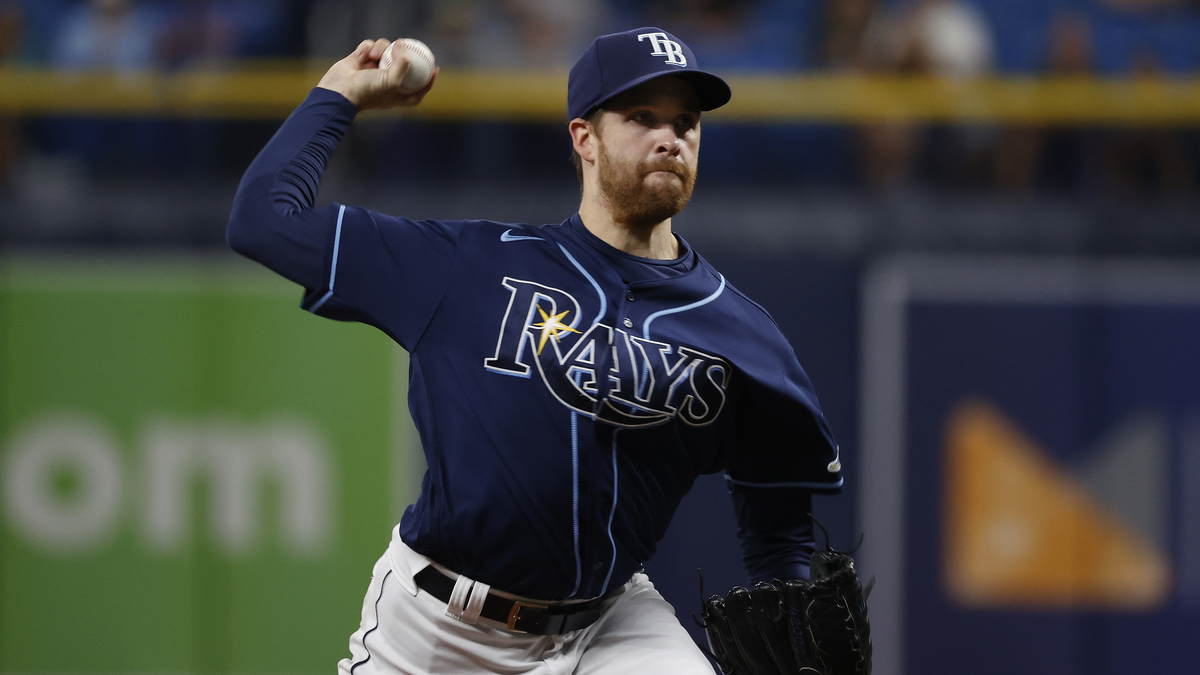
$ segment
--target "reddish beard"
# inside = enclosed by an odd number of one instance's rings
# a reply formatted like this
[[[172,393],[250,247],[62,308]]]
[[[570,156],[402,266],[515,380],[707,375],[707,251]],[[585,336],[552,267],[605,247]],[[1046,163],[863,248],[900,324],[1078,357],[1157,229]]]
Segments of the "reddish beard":
[[[637,227],[651,227],[672,217],[681,211],[690,199],[696,179],[695,172],[680,159],[666,156],[640,161],[634,166],[620,164],[607,154],[604,145],[600,144],[597,157],[598,179],[600,194],[608,204],[615,220]],[[657,181],[650,185],[645,179],[655,171],[665,171],[677,176],[680,180]]]

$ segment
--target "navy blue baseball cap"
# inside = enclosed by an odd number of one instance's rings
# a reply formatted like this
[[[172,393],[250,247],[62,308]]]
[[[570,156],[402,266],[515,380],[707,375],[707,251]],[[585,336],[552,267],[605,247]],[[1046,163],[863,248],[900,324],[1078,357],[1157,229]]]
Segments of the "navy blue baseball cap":
[[[731,91],[727,83],[718,76],[698,69],[695,58],[689,47],[673,35],[654,27],[646,27],[602,36],[595,39],[571,69],[568,84],[568,114],[571,119],[584,117],[612,97],[652,79],[668,75],[677,75],[691,83],[696,90],[702,111],[708,111],[726,104],[731,99]]]

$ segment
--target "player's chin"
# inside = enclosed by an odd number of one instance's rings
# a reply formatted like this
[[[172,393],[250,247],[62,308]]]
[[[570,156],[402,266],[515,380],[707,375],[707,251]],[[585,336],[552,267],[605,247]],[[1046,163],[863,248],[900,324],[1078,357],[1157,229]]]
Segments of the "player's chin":
[[[684,177],[674,172],[665,170],[659,170],[647,173],[644,179],[647,186],[682,186],[686,185],[687,181]]]
[[[653,200],[663,204],[668,208],[674,208],[677,213],[690,199],[692,192],[692,183],[684,178],[674,174],[669,175],[649,183],[647,193],[651,194]]]
[[[644,191],[658,195],[659,194],[663,195],[682,192],[687,187],[687,181],[679,175],[669,171],[654,171],[647,174],[643,177],[643,187]]]
[[[639,205],[643,220],[650,221],[657,223],[672,217],[679,213],[686,206],[691,193],[679,187],[677,189],[648,191],[644,196]]]

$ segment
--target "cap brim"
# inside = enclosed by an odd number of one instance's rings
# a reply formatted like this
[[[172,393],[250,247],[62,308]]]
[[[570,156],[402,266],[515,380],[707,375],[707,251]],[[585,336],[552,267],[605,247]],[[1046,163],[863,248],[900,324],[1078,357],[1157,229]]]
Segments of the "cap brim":
[[[706,71],[692,70],[680,70],[675,72],[669,71],[654,72],[632,80],[613,92],[609,96],[595,104],[588,112],[602,107],[604,103],[622,93],[651,80],[668,76],[675,76],[683,78],[691,84],[697,93],[701,111],[710,111],[725,105],[731,98],[732,93],[730,87],[722,78]]]

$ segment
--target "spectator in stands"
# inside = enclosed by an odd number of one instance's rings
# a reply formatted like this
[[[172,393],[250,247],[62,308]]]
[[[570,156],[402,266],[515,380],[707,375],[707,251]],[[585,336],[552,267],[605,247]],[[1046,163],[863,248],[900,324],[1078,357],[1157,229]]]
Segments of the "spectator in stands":
[[[426,32],[432,1],[420,0],[316,0],[309,11],[307,23],[306,54],[311,57],[336,60],[341,58],[366,36],[395,38],[402,37],[414,37],[433,44]],[[447,63],[447,57],[435,49],[439,63]]]
[[[278,47],[275,39],[285,28],[286,19],[281,4],[262,0],[235,3],[212,0],[161,0],[157,2],[139,2],[135,0],[90,0],[69,11],[58,34],[53,60],[55,66],[70,69],[136,71],[157,68],[172,69],[196,65],[211,66],[248,53],[269,54]]]
[[[867,70],[872,64],[867,62],[868,50],[865,42],[868,28],[881,11],[881,0],[826,0],[823,9],[823,40],[820,50],[820,61],[824,66],[836,70]]]
[[[149,69],[153,62],[153,48],[158,26],[152,13],[143,6],[128,0],[93,0],[79,6],[67,16],[57,41],[58,46],[54,53],[54,64],[62,68],[71,69],[128,71]]]
[[[925,128],[903,121],[889,120],[862,126],[856,131],[860,161],[864,179],[868,186],[878,191],[884,191],[907,184],[911,179],[917,154],[924,140]],[[874,74],[913,74],[920,71],[919,64],[914,63],[908,52],[905,38],[908,18],[903,12],[870,0],[862,0],[862,4],[871,6],[871,12],[864,26],[846,26],[843,30],[859,32],[850,34],[857,42],[856,53],[842,53],[843,64]],[[828,0],[827,4],[836,5],[842,0]],[[830,11],[831,16],[841,16],[838,11]]]
[[[915,75],[929,75],[960,79],[980,76],[991,69],[994,48],[990,28],[985,18],[973,6],[959,0],[915,0],[896,9],[877,6],[862,33],[862,54],[857,60],[870,72]],[[908,183],[912,178],[919,155],[930,143],[929,129],[921,125],[898,121],[867,125],[859,130],[861,159],[865,180],[872,188],[885,190]],[[945,175],[958,177],[978,163],[980,156],[990,151],[995,136],[989,129],[952,128],[939,135],[942,170]]]
[[[1153,127],[1125,127],[1110,131],[1105,135],[1104,152],[1104,164],[1107,184],[1118,193],[1129,196],[1152,195],[1186,196],[1194,191],[1194,178],[1185,153],[1182,135],[1178,130]],[[1132,75],[1134,81],[1153,81],[1163,77],[1163,70],[1156,53],[1144,48],[1136,54]]]
[[[747,0],[659,0],[647,3],[648,24],[656,25],[668,25],[672,32],[686,37],[688,43],[697,45],[696,50],[707,55],[715,49],[722,52],[734,52],[745,51],[748,47],[748,36],[745,31],[746,15],[749,9]],[[706,59],[706,67],[712,68],[712,64]],[[709,48],[700,47],[706,44]]]
[[[233,18],[223,12],[217,3],[210,0],[177,0],[154,42],[154,54],[156,63],[168,69],[199,65],[209,67],[225,62],[236,55],[238,44],[238,29]]]
[[[566,68],[578,58],[579,45],[588,43],[590,36],[599,32],[605,21],[605,5],[601,0],[454,0],[432,4],[430,46],[438,56],[439,64],[494,67]]]
[[[18,54],[21,46],[23,31],[23,15],[21,7],[15,0],[0,0],[0,63],[7,63]]]
[[[157,8],[134,0],[90,0],[75,7],[66,14],[57,37],[51,64],[60,69],[73,70],[105,71],[122,75],[137,74],[155,68],[154,45],[161,23]],[[47,121],[43,126],[48,141],[45,148],[57,162],[79,164],[81,174],[85,165],[96,175],[107,173],[114,169],[151,165],[154,148],[163,146],[164,123],[156,120],[109,118],[69,118]]]
[[[23,17],[20,6],[15,2],[7,0],[0,0],[0,68],[4,67],[14,60],[20,49],[23,30]],[[16,161],[19,142],[18,119],[0,115],[0,188],[8,184],[11,172]]]
[[[507,69],[525,72],[540,70],[567,70],[578,57],[583,45],[587,45],[606,23],[606,0],[440,0],[430,5],[430,29],[427,41],[436,55],[440,66],[458,66],[479,69]],[[455,159],[463,164],[466,179],[474,181],[511,180],[506,171],[514,159],[531,155],[530,133],[542,147],[545,137],[518,123],[499,124],[488,121],[466,122],[449,142],[457,149]],[[569,156],[570,148],[564,146],[561,156]]]
[[[1100,163],[1100,134],[1096,131],[1071,127],[1036,125],[1013,125],[1003,132],[996,157],[994,183],[997,188],[1020,192],[1032,192],[1037,184],[1052,191],[1076,191],[1096,183],[1094,174]],[[1092,23],[1086,14],[1069,12],[1059,14],[1050,26],[1043,73],[1056,78],[1089,77],[1094,71],[1094,45]]]
[[[662,25],[703,55],[703,67],[719,71],[744,70],[794,70],[810,66],[812,51],[807,45],[808,33],[805,29],[811,20],[804,3],[793,0],[646,0],[623,19],[633,25]]]
[[[985,18],[974,6],[959,0],[917,0],[900,9],[900,16],[876,25],[880,32],[868,32],[869,48],[875,51],[875,59],[880,62],[896,64],[901,70],[914,73],[960,78],[976,77],[991,69],[994,49],[990,28]]]
[[[755,56],[762,50],[751,34],[751,12],[755,9],[748,0],[654,0],[645,4],[644,17],[639,23],[666,27],[705,56],[704,67],[711,69],[724,69],[735,68],[752,69],[764,65]],[[776,52],[785,48],[784,44],[770,44],[770,48]]]
[[[1179,131],[1165,129],[1130,127],[1107,129],[1039,125],[1011,127],[1005,131],[996,159],[994,181],[995,187],[1022,192],[1037,190],[1074,193],[1092,191],[1106,195],[1143,196],[1152,194],[1187,195],[1194,189],[1194,178]],[[1091,20],[1083,13],[1063,13],[1050,26],[1045,73],[1057,77],[1088,77],[1095,72],[1095,45]],[[1162,76],[1162,68],[1151,50],[1144,48],[1136,56],[1132,74],[1134,79],[1153,79]]]

